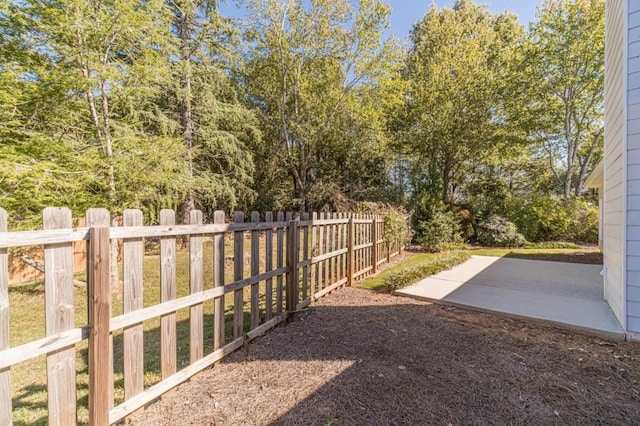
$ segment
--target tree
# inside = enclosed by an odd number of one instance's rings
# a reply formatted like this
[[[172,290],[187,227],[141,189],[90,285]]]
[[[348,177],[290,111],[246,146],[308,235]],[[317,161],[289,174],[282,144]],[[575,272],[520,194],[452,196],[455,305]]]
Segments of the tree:
[[[509,99],[511,62],[512,54],[524,33],[515,16],[507,13],[491,14],[485,6],[480,6],[469,0],[457,0],[454,7],[438,10],[434,5],[414,27],[411,36],[412,46],[407,59],[406,75],[409,82],[405,111],[401,121],[402,146],[413,164],[410,168],[414,183],[414,199],[439,200],[448,205],[453,203],[456,190],[475,167],[486,163],[504,146],[517,140],[516,131],[508,125],[505,107]],[[432,194],[425,198],[425,192]]]
[[[546,163],[546,167],[562,188],[562,194],[566,200],[572,195],[582,195],[584,180],[601,157],[603,146],[604,38],[604,0],[547,0],[538,12],[538,21],[533,24],[530,31],[530,38],[524,58],[530,85],[524,100],[528,112],[526,116],[530,124],[530,136],[535,141],[536,153]]]
[[[258,157],[265,160],[259,168],[264,187],[270,187],[274,197],[287,199],[285,192],[291,191],[299,210],[307,209],[307,198],[321,172],[325,158],[335,151],[335,146],[352,140],[344,137],[348,123],[347,112],[349,102],[375,86],[375,80],[386,72],[384,65],[393,45],[381,41],[382,33],[388,24],[387,18],[391,10],[378,0],[345,1],[317,0],[308,3],[288,0],[248,1],[249,29],[245,35],[249,43],[244,80],[252,103],[259,109],[262,126],[265,131],[265,145],[259,149]],[[281,182],[285,180],[291,183],[284,187]],[[280,164],[286,164],[286,169],[282,169]]]
[[[178,54],[176,60],[170,56],[165,59],[171,64],[173,83],[161,102],[169,116],[174,118],[179,124],[180,129],[179,136],[185,145],[188,175],[194,183],[186,192],[181,204],[182,220],[186,222],[192,209],[198,207],[211,213],[217,208],[235,209],[238,205],[245,206],[255,196],[251,187],[254,168],[252,153],[248,151],[248,144],[260,144],[260,132],[255,114],[243,105],[238,95],[241,91],[235,85],[230,73],[236,68],[233,48],[239,43],[230,22],[219,15],[216,0],[180,0],[169,3],[173,17],[171,25],[174,47]]]

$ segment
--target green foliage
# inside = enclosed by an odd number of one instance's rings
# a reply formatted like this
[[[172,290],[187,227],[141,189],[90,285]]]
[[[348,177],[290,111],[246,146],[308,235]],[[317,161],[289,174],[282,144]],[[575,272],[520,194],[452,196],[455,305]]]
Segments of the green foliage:
[[[577,244],[573,243],[557,241],[552,241],[550,242],[545,242],[529,243],[525,244],[524,248],[529,249],[582,249],[583,247]]]
[[[368,200],[386,196],[387,165],[384,153],[387,143],[383,105],[394,105],[389,92],[402,96],[394,84],[381,84],[394,78],[398,68],[393,42],[383,42],[381,36],[388,23],[389,7],[377,0],[362,0],[348,3],[323,0],[311,2],[276,0],[253,0],[247,2],[249,25],[246,32],[246,65],[243,70],[243,79],[251,101],[259,113],[261,127],[265,130],[263,142],[254,146],[257,162],[256,188],[259,194],[257,204],[270,210],[274,204],[309,209],[309,202],[322,200],[332,182],[338,183],[342,194],[351,199]],[[315,191],[314,185],[324,185]]]
[[[598,211],[597,207],[576,197],[565,200],[559,197],[544,195],[535,195],[525,200],[513,200],[510,218],[529,241],[569,241],[595,243],[598,239]]]
[[[604,74],[605,0],[546,0],[538,10],[537,21],[532,24],[528,40],[522,56],[523,82],[527,88],[522,94],[522,106],[520,119],[526,121],[525,125],[533,142],[532,151],[540,167],[546,170],[559,187],[561,193],[565,199],[582,194],[584,181],[602,155],[603,147]]]
[[[461,184],[474,164],[485,162],[513,137],[514,131],[505,120],[506,114],[504,107],[511,94],[510,64],[513,53],[524,33],[515,16],[507,13],[493,14],[485,7],[468,0],[456,1],[455,7],[438,9],[433,5],[421,20],[415,24],[411,36],[412,46],[407,59],[407,77],[409,81],[404,114],[398,122],[402,132],[402,145],[409,155],[414,171],[410,176],[420,182],[413,188],[427,191],[430,197],[437,193],[438,199],[446,204],[454,203],[455,188]]]
[[[441,209],[434,209],[428,221],[419,221],[417,226],[416,233],[417,234],[416,241],[426,250],[433,252],[439,251],[462,244],[461,229],[459,221],[455,214],[452,212]]]
[[[407,244],[411,241],[413,234],[406,212],[393,209],[384,213],[384,221],[385,225],[384,230],[384,238],[388,246],[397,241],[403,246]]]
[[[384,281],[384,289],[389,292],[401,289],[431,275],[451,268],[468,260],[471,255],[469,251],[451,251],[440,255],[408,268],[402,269],[387,276]]]
[[[526,244],[524,236],[518,232],[515,224],[500,216],[496,215],[492,215],[486,220],[478,224],[475,237],[478,244],[490,247],[520,247]]]

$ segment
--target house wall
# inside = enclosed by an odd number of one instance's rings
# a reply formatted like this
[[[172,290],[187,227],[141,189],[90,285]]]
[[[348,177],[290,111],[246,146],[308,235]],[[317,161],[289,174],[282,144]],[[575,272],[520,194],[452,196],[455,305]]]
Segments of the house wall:
[[[640,3],[636,0],[626,0],[628,8],[628,20],[627,41],[628,45],[627,74],[628,93],[627,98],[627,109],[626,172],[626,263],[627,330],[640,333]]]
[[[625,48],[625,14],[628,0],[613,0],[606,2],[605,97],[605,148],[603,212],[604,234],[603,249],[606,272],[604,279],[604,296],[621,324],[625,325],[624,256],[624,198],[625,194],[624,175],[624,136],[626,127],[625,104],[627,98],[624,94],[625,86],[625,69],[624,62],[626,55]],[[637,97],[640,101],[640,90]]]

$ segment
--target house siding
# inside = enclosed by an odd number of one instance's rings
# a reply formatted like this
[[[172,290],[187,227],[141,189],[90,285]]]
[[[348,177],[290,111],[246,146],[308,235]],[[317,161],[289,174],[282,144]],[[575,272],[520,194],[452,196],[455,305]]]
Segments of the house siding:
[[[623,273],[624,268],[623,231],[625,185],[624,184],[624,155],[625,110],[626,96],[624,96],[625,51],[624,47],[625,9],[629,0],[613,0],[606,2],[606,16],[605,83],[605,154],[603,207],[604,237],[603,245],[604,263],[607,273],[604,279],[604,296],[621,324],[625,324],[624,278]],[[627,96],[634,97],[640,102],[640,84],[636,92]],[[640,71],[640,59],[633,65]]]
[[[635,95],[630,94],[640,92],[640,5],[637,1],[626,0],[628,12],[627,47],[628,45],[627,74],[628,95],[627,102],[627,116],[626,143],[624,160],[626,164],[626,184],[625,188],[626,200],[625,224],[626,228],[626,255],[626,327],[628,331],[640,332],[640,171],[640,99]]]

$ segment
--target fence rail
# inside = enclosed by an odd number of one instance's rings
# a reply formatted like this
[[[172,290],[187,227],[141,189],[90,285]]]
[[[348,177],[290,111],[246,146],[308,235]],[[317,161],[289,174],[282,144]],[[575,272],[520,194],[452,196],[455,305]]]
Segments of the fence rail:
[[[203,224],[202,212],[192,211],[189,224],[176,224],[174,211],[162,210],[158,226],[143,226],[141,211],[125,210],[121,227],[110,226],[110,213],[104,209],[90,209],[86,214],[87,227],[71,228],[71,211],[64,208],[46,208],[43,213],[43,231],[7,231],[8,214],[0,208],[0,424],[12,424],[11,368],[18,364],[42,355],[46,356],[47,379],[48,423],[52,425],[74,425],[77,419],[76,368],[77,344],[88,339],[88,419],[90,424],[103,425],[118,421],[283,321],[292,319],[297,311],[334,290],[376,272],[378,267],[401,251],[401,242],[384,240],[384,222],[381,217],[334,213],[307,214],[294,219],[292,213],[267,213],[263,216],[253,211],[246,222],[243,212],[236,212],[231,223],[225,223],[224,212],[216,212],[212,224]],[[46,337],[12,347],[9,340],[11,307],[8,280],[8,249],[22,246],[43,246]],[[73,242],[87,241],[87,323],[76,327],[74,314]],[[159,318],[161,381],[144,388],[144,322]],[[144,307],[145,271],[145,238],[159,238],[160,302]],[[179,369],[176,356],[178,336],[176,313],[183,308],[189,310],[189,364]],[[122,253],[121,288],[114,293],[122,299],[122,313],[113,316],[113,280],[110,276],[113,240],[120,240]],[[188,294],[177,297],[178,237],[188,240]],[[124,396],[117,404],[114,398],[114,333],[122,333],[123,384]],[[213,316],[212,333],[205,335],[204,318],[207,313]],[[212,270],[205,270],[205,245],[213,257]],[[232,265],[227,264],[226,250],[233,253]],[[229,297],[228,316],[225,311],[225,296]]]

